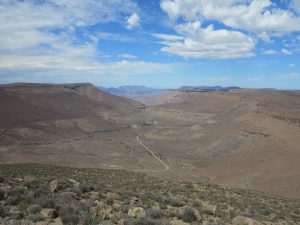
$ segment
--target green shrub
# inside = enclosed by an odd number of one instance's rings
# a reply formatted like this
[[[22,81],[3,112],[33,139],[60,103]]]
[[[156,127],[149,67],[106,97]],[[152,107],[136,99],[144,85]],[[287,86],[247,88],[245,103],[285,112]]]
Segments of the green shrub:
[[[197,218],[193,209],[188,207],[186,207],[182,213],[181,216],[184,222],[189,222],[189,223],[197,220]]]
[[[0,190],[0,201],[3,201],[5,198],[5,191],[1,189]]]
[[[41,210],[41,206],[37,204],[33,205],[32,205],[28,207],[27,212],[32,214],[36,214],[40,212]]]
[[[108,197],[110,198],[107,198],[106,203],[108,205],[113,205],[114,203],[114,199],[112,197]]]
[[[147,216],[153,219],[160,219],[166,217],[166,213],[162,210],[156,209],[149,209],[147,212]]]
[[[0,206],[0,217],[4,218],[6,216],[6,212],[4,207],[2,206]]]
[[[40,214],[30,214],[26,216],[26,219],[31,221],[31,222],[35,223],[39,221],[41,221],[45,218]]]
[[[155,221],[151,219],[144,217],[145,218],[140,218],[136,220],[133,221],[132,225],[157,225]]]
[[[81,218],[81,220],[82,220],[80,224],[83,225],[97,225],[101,222],[98,220],[89,213],[84,213]]]

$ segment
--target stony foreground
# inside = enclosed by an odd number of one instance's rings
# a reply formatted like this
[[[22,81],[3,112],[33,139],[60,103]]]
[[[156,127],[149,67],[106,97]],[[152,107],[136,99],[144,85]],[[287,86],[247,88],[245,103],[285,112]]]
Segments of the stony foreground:
[[[0,165],[0,224],[23,225],[32,224],[41,225],[48,224],[57,225],[66,224],[73,225],[77,224],[84,225],[104,224],[109,225],[117,224],[122,225],[183,225],[194,224],[217,225],[227,224],[238,225],[285,225],[300,224],[300,201],[282,199],[276,196],[267,195],[253,191],[226,189],[214,185],[203,183],[173,183],[150,178],[142,174],[116,170],[83,169],[36,165],[31,164],[21,165]]]

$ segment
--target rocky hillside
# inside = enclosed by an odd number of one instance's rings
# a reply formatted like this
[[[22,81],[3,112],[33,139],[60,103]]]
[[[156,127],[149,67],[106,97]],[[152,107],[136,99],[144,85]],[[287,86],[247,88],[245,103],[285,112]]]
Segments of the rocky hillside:
[[[121,170],[80,169],[37,165],[33,164],[21,165],[0,165],[0,225],[12,224],[41,225],[47,224],[58,225],[64,224],[73,225],[77,224],[84,225],[104,224],[109,225],[117,224],[122,225],[183,225],[194,224],[217,225],[287,225],[300,224],[300,202],[295,200],[288,200],[273,196],[251,191],[226,189],[214,185],[203,183],[182,183],[168,182],[148,177],[139,173],[128,172]]]
[[[0,115],[0,128],[5,129],[14,127],[25,126],[34,122],[78,118],[97,115],[102,113],[113,112],[114,114],[127,115],[145,108],[143,105],[132,100],[107,93],[100,90],[93,85],[88,83],[72,84],[62,84],[58,85],[50,84],[39,84],[17,83],[16,84],[0,85],[0,102],[1,106]]]

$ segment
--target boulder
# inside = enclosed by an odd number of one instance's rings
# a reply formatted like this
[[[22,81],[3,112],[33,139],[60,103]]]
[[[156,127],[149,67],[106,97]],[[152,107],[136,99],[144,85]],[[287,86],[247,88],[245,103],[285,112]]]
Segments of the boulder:
[[[73,179],[66,179],[71,183],[73,183],[71,184],[75,187],[79,187],[80,183]]]
[[[141,207],[134,207],[136,208],[129,209],[128,214],[129,217],[138,218],[145,217],[146,215],[146,214],[145,210]]]
[[[57,180],[52,180],[49,184],[49,188],[51,192],[56,192],[57,190],[58,183]]]
[[[34,179],[32,176],[28,175],[26,176],[24,176],[23,180],[26,182],[33,181]]]
[[[58,217],[58,214],[55,209],[49,208],[45,208],[41,210],[41,215],[42,213],[43,217],[51,219],[54,219]]]

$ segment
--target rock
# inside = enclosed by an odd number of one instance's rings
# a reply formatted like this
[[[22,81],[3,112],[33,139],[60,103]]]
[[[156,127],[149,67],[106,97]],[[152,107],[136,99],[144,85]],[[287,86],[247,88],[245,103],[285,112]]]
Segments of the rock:
[[[181,220],[175,219],[171,221],[170,224],[173,225],[190,225],[190,223],[187,223]]]
[[[56,192],[57,190],[58,183],[57,180],[54,180],[49,183],[49,188],[51,192]]]
[[[139,199],[136,197],[132,197],[130,200],[130,205],[133,205],[138,203]]]
[[[80,183],[73,179],[67,179],[68,181],[72,183],[74,187],[79,187]]]
[[[34,179],[32,176],[28,175],[27,176],[23,176],[25,177],[23,178],[25,182],[33,181]]]
[[[261,225],[263,224],[253,219],[246,217],[240,216],[235,217],[232,221],[232,225]]]
[[[145,210],[141,207],[136,207],[132,209],[129,209],[128,214],[129,217],[138,218],[145,217],[146,215],[146,214]]]
[[[42,217],[54,219],[58,217],[58,214],[55,209],[49,208],[45,208],[41,210],[41,214],[44,216]]]
[[[120,196],[116,193],[109,192],[107,193],[106,194],[107,198],[118,199],[120,199]]]
[[[92,192],[89,192],[89,198],[94,200],[99,199],[99,193],[94,191],[90,191]]]

